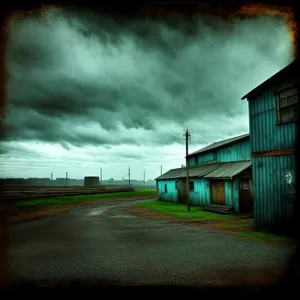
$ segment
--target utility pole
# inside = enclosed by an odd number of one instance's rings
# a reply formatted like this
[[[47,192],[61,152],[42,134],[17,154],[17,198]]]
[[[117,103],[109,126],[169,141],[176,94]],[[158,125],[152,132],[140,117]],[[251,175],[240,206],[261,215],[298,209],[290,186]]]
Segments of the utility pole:
[[[190,210],[190,203],[189,190],[190,192],[189,185],[189,174],[188,157],[188,144],[191,139],[191,136],[187,129],[184,135],[185,136],[186,148],[186,192],[187,208],[189,212]]]
[[[129,180],[129,189],[130,187],[130,166],[129,169],[129,174],[128,172]]]
[[[144,180],[144,186],[145,184],[145,170],[144,173],[144,177],[143,182]]]
[[[67,186],[67,185],[68,181],[67,183],[68,179],[68,172],[66,172],[66,177],[65,186]]]
[[[53,173],[51,173],[51,182],[53,179]]]
[[[162,174],[162,164],[161,166],[161,176]]]
[[[100,169],[100,184],[102,184],[102,166]]]

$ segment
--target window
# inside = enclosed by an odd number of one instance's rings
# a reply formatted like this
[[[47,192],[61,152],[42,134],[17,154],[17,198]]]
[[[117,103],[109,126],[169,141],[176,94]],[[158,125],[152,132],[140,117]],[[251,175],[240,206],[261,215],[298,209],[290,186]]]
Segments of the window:
[[[164,188],[164,192],[167,193],[167,185],[165,183]]]
[[[194,182],[189,182],[189,189],[192,193],[194,190]]]
[[[241,183],[241,189],[249,189],[249,180],[242,180]]]
[[[199,161],[197,160],[199,160],[197,155],[195,158],[195,165],[198,165]]]
[[[276,93],[277,111],[277,119],[278,123],[283,123],[292,122],[296,120],[297,116],[298,94],[298,89],[294,87],[289,87]]]

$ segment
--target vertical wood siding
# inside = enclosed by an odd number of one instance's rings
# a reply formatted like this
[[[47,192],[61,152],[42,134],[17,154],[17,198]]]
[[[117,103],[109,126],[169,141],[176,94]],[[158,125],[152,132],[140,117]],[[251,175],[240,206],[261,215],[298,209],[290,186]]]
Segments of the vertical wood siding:
[[[295,155],[285,155],[281,156],[273,156],[253,158],[253,183],[254,207],[255,225],[258,227],[273,227],[276,229],[281,226],[288,226],[292,218],[295,196],[295,181],[290,185],[288,185],[285,176],[287,170],[290,170],[294,178],[295,175]],[[258,166],[258,162],[262,162],[262,166]]]
[[[157,181],[158,191],[158,199],[162,201],[164,201],[176,203],[178,202],[178,195],[176,187],[176,183],[175,180],[159,180]],[[167,193],[164,192],[165,185],[167,185]]]
[[[242,140],[228,146],[225,146],[219,149],[209,152],[197,155],[198,165],[211,161],[214,159],[214,153],[216,153],[216,162],[230,162],[237,161],[250,160],[251,158],[250,143],[250,139],[248,138],[243,140]],[[193,157],[189,158],[189,166],[192,167],[196,166],[196,157]]]
[[[275,96],[272,90],[268,88],[268,90],[255,98],[250,100],[248,103],[249,107],[249,115],[251,143],[251,152],[269,151],[273,150],[294,148],[296,141],[296,123],[292,123],[277,125],[277,120],[276,101]]]

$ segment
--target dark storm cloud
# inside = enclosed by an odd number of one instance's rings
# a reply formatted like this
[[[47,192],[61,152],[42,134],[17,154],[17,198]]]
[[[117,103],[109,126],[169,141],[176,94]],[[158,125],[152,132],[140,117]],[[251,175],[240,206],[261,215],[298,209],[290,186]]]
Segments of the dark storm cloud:
[[[121,123],[127,129],[144,128],[146,133],[157,129],[157,124],[161,123],[166,125],[170,122],[183,126],[189,120],[200,120],[204,116],[223,114],[223,117],[233,118],[243,113],[245,103],[239,100],[241,96],[291,61],[291,45],[284,20],[265,17],[253,20],[237,20],[235,24],[216,21],[213,29],[206,25],[207,17],[197,20],[189,32],[181,23],[176,29],[166,24],[141,21],[120,26],[112,20],[93,14],[56,11],[50,11],[42,18],[17,21],[11,24],[7,47],[6,64],[9,77],[7,102],[8,106],[3,140],[37,140],[75,144],[97,144],[140,143],[137,138],[116,130]],[[169,133],[153,135],[153,143],[169,144],[178,141],[178,134],[169,129]],[[84,128],[87,123],[97,124],[109,134],[102,134],[96,130],[74,130],[74,124],[79,124]],[[112,130],[116,136],[112,137]]]

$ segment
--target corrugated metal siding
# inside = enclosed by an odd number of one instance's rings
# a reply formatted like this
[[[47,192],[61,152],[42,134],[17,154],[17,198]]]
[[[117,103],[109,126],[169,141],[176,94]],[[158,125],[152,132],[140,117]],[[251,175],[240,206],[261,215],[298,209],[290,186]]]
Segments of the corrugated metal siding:
[[[250,160],[251,158],[250,143],[250,139],[248,138],[231,145],[227,147],[221,148],[217,150],[217,162],[230,162],[237,161]]]
[[[217,169],[211,172],[204,176],[206,178],[231,178],[239,174],[251,166],[251,160],[249,161],[241,161],[225,163],[221,164]]]
[[[195,157],[192,157],[188,159],[189,167],[195,167],[196,166],[195,161]]]
[[[238,136],[223,140],[216,142],[205,147],[197,151],[193,152],[190,154],[188,155],[194,155],[200,153],[207,152],[207,151],[211,152],[213,150],[217,149],[218,147],[222,147],[228,144],[236,142],[245,138],[249,138],[249,133],[245,134]]]
[[[198,163],[202,163],[207,162],[213,160],[213,152],[208,152],[206,153],[201,154],[203,155],[198,155]]]
[[[214,152],[216,152],[216,162],[228,162],[237,161],[250,160],[251,158],[250,143],[250,139],[248,138],[249,139],[244,139],[235,143],[213,151],[197,155],[198,163],[198,164],[202,164],[206,162],[212,161],[214,158]],[[195,166],[196,162],[196,161],[195,157],[191,157],[189,160],[189,166],[191,167]]]
[[[198,155],[197,157],[198,161],[197,163],[198,163],[197,165],[202,164],[206,162],[214,160],[213,159],[213,152],[209,152],[205,153],[201,154],[203,155]],[[196,156],[192,156],[194,157],[189,158],[189,166],[192,167],[196,166],[196,161]]]
[[[250,126],[251,140],[251,151],[254,152],[293,148],[295,147],[296,139],[296,123],[292,123],[277,125],[276,99],[272,90],[268,88],[264,93],[249,101]]]
[[[232,181],[230,180],[226,180],[224,181],[225,189],[225,204],[231,206],[233,206],[233,201],[232,197],[233,199],[232,188]]]
[[[233,204],[234,210],[235,212],[239,212],[239,182],[238,178],[234,178],[232,182],[232,186],[233,188],[232,192],[233,196]]]
[[[206,206],[210,204],[210,191],[209,180],[202,178],[201,179],[197,179],[193,180],[194,182],[194,192],[190,192],[190,200],[192,205]]]
[[[285,155],[283,156],[273,156],[253,158],[253,182],[254,204],[254,209],[255,225],[258,227],[274,227],[278,228],[288,224],[292,217],[295,198],[295,183],[291,187],[287,185],[285,177],[285,172],[288,168],[295,174],[295,155]],[[258,166],[258,161],[262,162],[262,167]]]
[[[162,201],[172,202],[177,203],[178,201],[178,193],[176,188],[176,184],[175,180],[159,180],[158,182],[157,180],[158,192],[158,199]],[[165,183],[167,186],[167,193],[164,193],[164,189]]]

